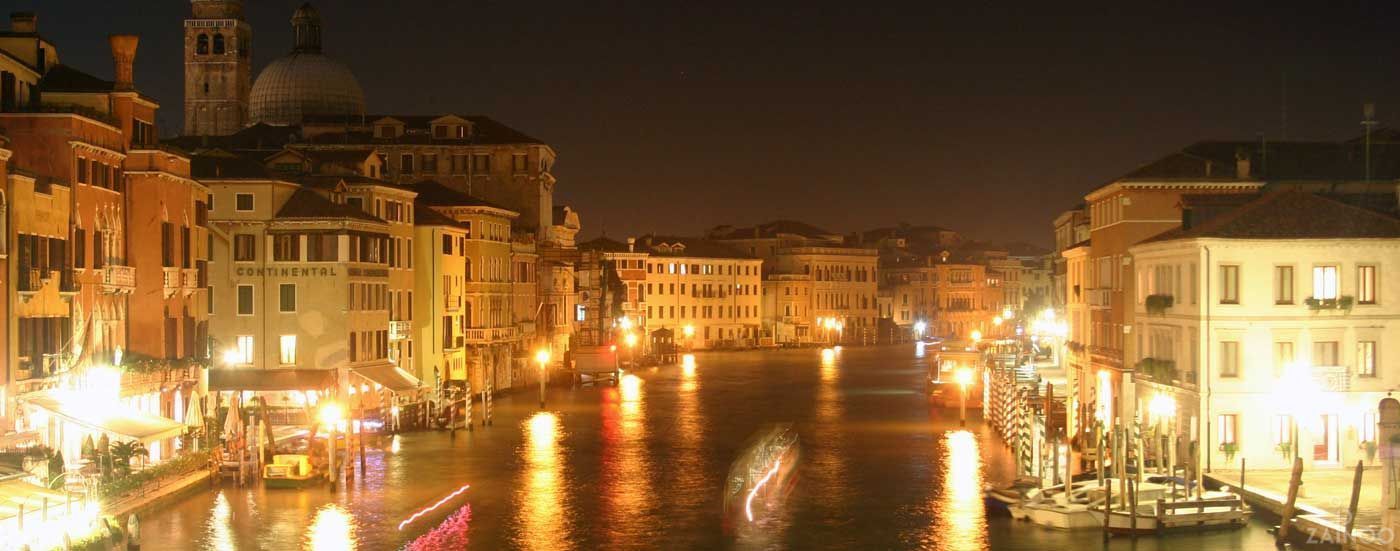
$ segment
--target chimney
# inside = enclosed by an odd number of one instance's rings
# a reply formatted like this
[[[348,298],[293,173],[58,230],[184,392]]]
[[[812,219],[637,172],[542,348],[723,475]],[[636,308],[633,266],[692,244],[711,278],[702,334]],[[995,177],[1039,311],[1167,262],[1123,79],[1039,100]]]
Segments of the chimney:
[[[109,41],[113,56],[115,78],[114,87],[117,90],[127,91],[134,90],[133,66],[139,39],[137,35],[109,35]]]
[[[16,33],[32,34],[37,32],[37,15],[33,12],[13,12],[10,14],[11,24],[11,32]]]
[[[1238,149],[1235,154],[1236,166],[1236,178],[1240,180],[1249,180],[1251,173],[1251,161],[1248,152],[1242,149]]]
[[[627,240],[628,253],[635,252],[635,247],[636,239],[633,237],[628,237]]]

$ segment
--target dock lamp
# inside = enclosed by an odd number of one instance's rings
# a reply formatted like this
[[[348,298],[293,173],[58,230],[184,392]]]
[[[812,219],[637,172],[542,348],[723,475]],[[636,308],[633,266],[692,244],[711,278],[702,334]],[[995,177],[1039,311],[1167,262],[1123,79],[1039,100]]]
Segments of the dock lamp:
[[[546,373],[547,366],[550,360],[550,352],[546,349],[541,349],[536,352],[535,357],[536,362],[539,363],[540,370],[539,399],[540,408],[543,409],[545,406],[545,395]]]
[[[927,327],[926,322],[922,321],[917,321],[913,326],[917,339],[922,339],[923,334]]]
[[[971,369],[965,367],[961,367],[955,371],[955,379],[960,387],[960,425],[966,426],[966,402],[968,386],[972,383],[973,374]]]
[[[328,427],[327,449],[328,453],[328,473],[333,491],[337,480],[337,462],[336,445],[338,425],[343,417],[343,411],[338,403],[328,400],[322,402],[318,414],[319,421]]]

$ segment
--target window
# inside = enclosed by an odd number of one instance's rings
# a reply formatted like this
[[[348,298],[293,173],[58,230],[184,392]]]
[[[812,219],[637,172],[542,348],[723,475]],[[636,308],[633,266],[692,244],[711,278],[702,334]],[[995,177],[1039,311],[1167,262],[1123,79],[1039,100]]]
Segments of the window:
[[[297,339],[296,335],[281,335],[279,345],[279,363],[282,365],[294,365],[296,362],[296,343]]]
[[[1361,304],[1376,304],[1376,266],[1358,266],[1357,302]]]
[[[1358,440],[1361,442],[1377,442],[1378,415],[1374,412],[1364,412],[1362,422],[1358,432]]]
[[[472,166],[472,172],[475,174],[482,174],[489,173],[491,169],[490,155],[486,154],[478,154],[473,155]]]
[[[1221,265],[1221,304],[1239,304],[1239,266],[1233,265]]]
[[[249,234],[235,234],[234,239],[234,260],[241,262],[251,262],[256,261],[257,251],[257,243],[256,236]]]
[[[466,174],[468,169],[468,156],[463,154],[453,154],[451,160],[451,165],[450,169],[452,174]]]
[[[1377,375],[1376,350],[1376,341],[1359,341],[1357,353],[1357,368],[1359,376],[1368,377],[1374,377]]]
[[[1294,362],[1294,343],[1290,341],[1280,341],[1274,343],[1274,355],[1275,375],[1276,377],[1282,374],[1287,366]]]
[[[453,237],[450,235],[442,235],[442,254],[447,255],[453,254],[454,247],[453,246]]]
[[[440,139],[448,137],[448,127],[445,125],[434,125],[433,128],[433,136]]]
[[[254,210],[254,195],[250,193],[239,193],[235,195],[235,211],[245,212]]]
[[[1274,282],[1275,290],[1275,303],[1279,305],[1294,304],[1294,299],[1293,266],[1276,266]]]
[[[209,36],[206,34],[201,34],[197,37],[196,44],[196,51],[197,55],[207,55],[209,52]]]
[[[1291,415],[1275,415],[1273,419],[1272,428],[1273,443],[1277,445],[1290,444],[1292,440],[1293,424]]]
[[[524,154],[515,154],[513,157],[513,164],[512,166],[513,172],[520,173],[527,171],[527,156]]]
[[[279,311],[283,313],[292,313],[296,311],[297,307],[297,288],[295,284],[289,283],[283,283],[279,285]]]
[[[173,234],[173,225],[169,222],[161,222],[161,240],[162,262],[162,267],[174,267]]]
[[[1318,341],[1313,343],[1313,348],[1312,365],[1317,366],[1340,366],[1338,350],[1338,341]]]
[[[1232,444],[1237,443],[1236,436],[1236,431],[1238,424],[1238,416],[1235,414],[1222,414],[1217,416],[1217,443],[1222,444]]]
[[[80,228],[74,228],[73,233],[74,255],[73,264],[75,268],[84,268],[85,264],[86,249],[86,240],[85,231]]]
[[[1338,282],[1338,270],[1336,266],[1317,266],[1313,268],[1313,298],[1318,299],[1334,299],[1338,298],[1339,291]]]
[[[300,261],[301,257],[300,252],[300,235],[296,234],[283,234],[274,236],[274,261]]]
[[[223,35],[217,32],[213,37],[213,44],[212,53],[216,55],[224,54],[226,50],[225,39]]]
[[[254,360],[254,337],[251,335],[238,335],[235,341],[235,348],[233,356],[235,363],[243,365],[252,364]]]
[[[307,237],[307,260],[313,262],[331,262],[338,261],[338,246],[339,236],[332,234],[309,234]]]
[[[1220,377],[1229,377],[1231,378],[1239,376],[1239,341],[1221,341],[1220,372]]]
[[[249,316],[254,314],[254,289],[252,285],[237,285],[237,315],[244,316]]]
[[[421,157],[421,171],[426,174],[433,174],[437,173],[437,154],[423,154]]]
[[[209,285],[206,289],[206,294],[207,314],[214,315],[214,287]]]

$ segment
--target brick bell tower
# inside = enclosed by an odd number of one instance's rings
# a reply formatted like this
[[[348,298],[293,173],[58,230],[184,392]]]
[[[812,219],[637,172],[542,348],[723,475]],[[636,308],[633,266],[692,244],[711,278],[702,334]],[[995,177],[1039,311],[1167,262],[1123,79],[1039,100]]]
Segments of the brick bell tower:
[[[248,119],[252,56],[251,28],[243,18],[244,1],[240,0],[192,0],[192,17],[184,21],[184,54],[185,70],[184,135],[215,136],[233,134],[245,126]]]

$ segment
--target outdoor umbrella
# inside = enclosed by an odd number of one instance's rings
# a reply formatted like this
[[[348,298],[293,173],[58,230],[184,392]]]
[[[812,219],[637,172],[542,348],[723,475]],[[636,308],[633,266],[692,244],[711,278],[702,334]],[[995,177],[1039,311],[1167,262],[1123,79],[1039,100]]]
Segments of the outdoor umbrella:
[[[203,427],[205,425],[204,410],[201,404],[201,398],[197,392],[192,392],[184,419],[186,426],[196,429]],[[192,438],[192,446],[195,451],[199,451],[199,438]]]
[[[237,397],[230,401],[228,410],[223,428],[223,434],[227,440],[231,440],[235,438],[242,428],[241,415],[239,410]]]

